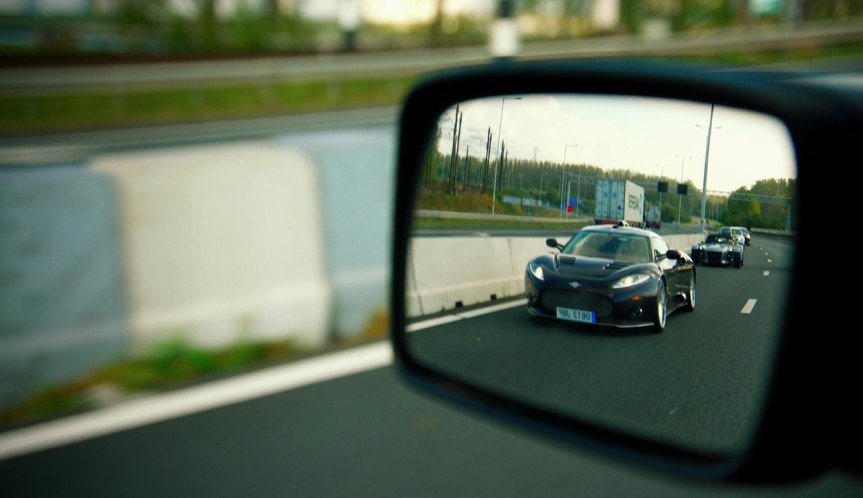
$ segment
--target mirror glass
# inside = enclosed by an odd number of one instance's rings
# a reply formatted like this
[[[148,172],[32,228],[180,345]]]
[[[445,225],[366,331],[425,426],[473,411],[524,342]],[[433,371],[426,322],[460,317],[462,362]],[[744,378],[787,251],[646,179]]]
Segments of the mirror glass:
[[[460,103],[441,114],[421,163],[409,248],[405,302],[408,348],[419,361],[458,379],[530,404],[631,434],[711,454],[740,452],[749,440],[759,416],[782,322],[793,259],[796,199],[794,147],[784,123],[771,116],[707,103],[611,95],[533,95],[488,98]]]

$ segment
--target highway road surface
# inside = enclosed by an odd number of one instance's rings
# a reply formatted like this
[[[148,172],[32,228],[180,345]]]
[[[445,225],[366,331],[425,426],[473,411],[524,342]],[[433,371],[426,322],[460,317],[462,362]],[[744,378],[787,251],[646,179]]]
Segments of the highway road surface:
[[[747,250],[743,268],[697,266],[696,309],[692,314],[680,309],[669,316],[666,330],[658,336],[649,328],[623,330],[531,317],[520,301],[500,311],[419,330],[410,335],[410,346],[431,364],[471,378],[484,387],[534,402],[549,408],[577,414],[593,422],[626,429],[668,441],[718,452],[737,450],[751,431],[752,414],[758,411],[780,330],[793,255],[791,242],[758,238]]]
[[[416,394],[397,380],[389,364],[201,410],[34,451],[0,458],[0,481],[5,497],[120,497],[351,496],[445,496],[496,497],[519,496],[770,497],[861,496],[863,483],[845,474],[833,473],[808,483],[778,488],[719,486],[673,480],[625,467],[510,431]],[[702,268],[701,281],[744,278],[747,285],[723,289],[722,307],[734,305],[733,313],[716,325],[705,301],[718,294],[702,284],[698,309],[691,315],[673,314],[663,336],[628,334],[587,333],[550,323],[529,333],[563,335],[597,351],[601,343],[620,350],[653,341],[656,349],[687,347],[682,359],[662,358],[677,368],[716,374],[695,398],[711,391],[727,377],[735,378],[740,367],[751,363],[747,349],[764,339],[745,339],[746,334],[755,334],[774,306],[762,296],[773,278],[782,279],[788,251],[784,242],[757,241],[744,269]],[[454,323],[480,330],[484,320],[523,316],[524,309],[517,308],[467,319],[456,315]],[[460,327],[449,326],[414,332],[416,338],[436,332],[458,337]],[[194,403],[195,388],[174,393],[174,403]],[[736,302],[751,295],[759,300],[752,306]],[[714,345],[689,350],[686,345],[707,341]],[[729,358],[735,351],[746,358],[742,363]],[[756,374],[743,368],[742,377],[751,379]],[[370,348],[387,348],[384,342]],[[701,313],[708,316],[692,323]],[[754,282],[759,274],[764,283]]]

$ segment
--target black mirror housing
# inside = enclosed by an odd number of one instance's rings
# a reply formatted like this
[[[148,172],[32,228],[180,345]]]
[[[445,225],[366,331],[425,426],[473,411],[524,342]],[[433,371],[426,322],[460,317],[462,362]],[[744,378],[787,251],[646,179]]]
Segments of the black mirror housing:
[[[802,262],[817,260],[815,243],[823,227],[808,221],[810,206],[818,206],[818,196],[831,191],[829,175],[817,176],[817,165],[842,163],[845,157],[851,157],[862,129],[863,101],[813,87],[782,80],[782,76],[628,61],[548,62],[523,63],[511,61],[438,72],[419,81],[405,100],[400,121],[394,231],[391,301],[391,326],[396,365],[405,380],[422,391],[561,442],[597,452],[609,458],[690,478],[744,482],[786,482],[808,478],[847,462],[857,451],[860,441],[860,408],[853,404],[859,376],[853,372],[847,327],[822,327],[816,335],[802,325],[801,315],[808,310],[808,283],[824,270]],[[411,219],[421,157],[440,112],[456,103],[477,98],[528,93],[576,93],[672,98],[726,105],[767,114],[784,122],[793,140],[798,168],[798,226],[792,277],[782,335],[757,431],[740,454],[718,455],[637,436],[520,401],[434,369],[412,353],[406,342],[405,275]],[[668,258],[681,258],[679,251],[667,251]],[[558,247],[555,239],[547,239],[548,247]]]

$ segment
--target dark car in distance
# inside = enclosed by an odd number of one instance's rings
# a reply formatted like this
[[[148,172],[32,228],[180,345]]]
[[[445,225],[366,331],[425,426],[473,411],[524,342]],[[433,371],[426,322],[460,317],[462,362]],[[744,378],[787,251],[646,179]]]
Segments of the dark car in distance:
[[[692,246],[690,253],[691,258],[695,264],[700,264],[722,266],[732,265],[736,268],[740,268],[744,262],[744,245],[732,237],[721,234],[709,234],[705,240]]]
[[[546,244],[560,252],[538,256],[528,263],[524,277],[528,311],[533,315],[568,321],[625,328],[652,326],[655,332],[661,332],[665,329],[667,315],[680,308],[692,311],[695,307],[695,267],[690,256],[670,248],[662,237],[647,230],[619,225],[599,225],[583,228],[564,245],[560,245],[556,239],[547,239]]]
[[[742,227],[738,226],[724,226],[719,229],[719,234],[725,237],[729,237],[743,245],[749,245],[749,236],[747,238],[748,230]]]

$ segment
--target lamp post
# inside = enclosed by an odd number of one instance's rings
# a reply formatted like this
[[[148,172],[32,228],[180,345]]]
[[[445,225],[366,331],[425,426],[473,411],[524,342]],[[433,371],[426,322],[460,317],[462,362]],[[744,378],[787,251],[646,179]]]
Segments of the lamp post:
[[[706,187],[708,171],[708,167],[710,148],[711,135],[713,128],[714,104],[711,104],[709,122],[707,131],[706,146],[704,162],[703,182],[702,191],[703,196],[701,210],[702,232],[705,232],[705,223],[707,192]],[[696,125],[697,127],[701,127],[700,125]],[[721,129],[721,127],[717,127],[717,129]]]
[[[492,222],[494,222],[496,199],[496,190],[498,171],[501,165],[500,162],[502,158],[501,156],[500,147],[502,125],[502,121],[504,106],[506,100],[521,100],[523,97],[503,97],[501,103],[501,107],[499,119],[499,128],[497,140],[497,161],[494,172],[492,206]]]
[[[686,158],[692,158],[692,156],[675,155],[675,157],[681,157],[681,167],[680,182],[683,183],[683,171]],[[681,217],[682,207],[682,195],[678,193],[679,200],[678,213],[678,222],[682,221]]]
[[[563,198],[564,181],[566,174],[566,157],[568,148],[572,147],[574,148],[579,146],[576,144],[565,144],[563,163],[563,169],[561,177],[560,192],[561,200],[559,217],[562,218],[564,209],[566,204],[564,203]],[[567,196],[569,193],[567,190]]]

